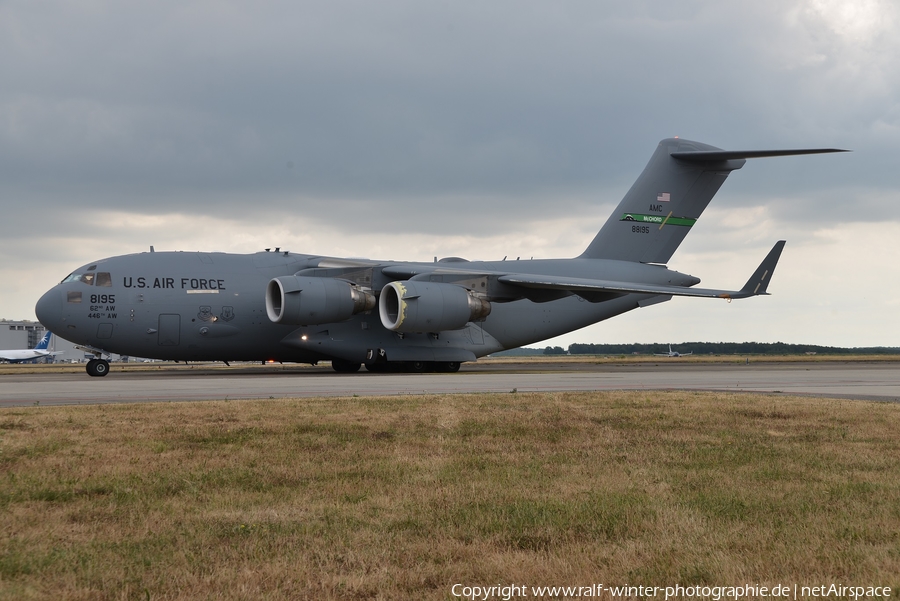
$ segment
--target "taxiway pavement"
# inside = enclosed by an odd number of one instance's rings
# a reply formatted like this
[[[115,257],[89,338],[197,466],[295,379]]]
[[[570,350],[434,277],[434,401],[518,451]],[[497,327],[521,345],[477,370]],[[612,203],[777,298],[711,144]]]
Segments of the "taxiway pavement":
[[[191,401],[195,400],[397,395],[463,393],[637,390],[695,390],[807,395],[900,402],[900,363],[802,363],[700,364],[671,362],[624,365],[579,363],[573,366],[506,364],[464,366],[457,374],[369,374],[336,374],[327,369],[194,370],[137,372],[117,371],[115,366],[105,378],[92,378],[83,373],[57,374],[11,374],[0,377],[0,407],[37,405]]]

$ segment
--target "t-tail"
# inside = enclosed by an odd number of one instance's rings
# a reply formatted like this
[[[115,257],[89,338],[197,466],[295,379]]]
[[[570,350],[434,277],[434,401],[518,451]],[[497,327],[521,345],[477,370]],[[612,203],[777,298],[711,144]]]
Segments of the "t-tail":
[[[644,170],[580,258],[612,259],[646,263],[666,264],[731,172],[741,168],[748,158],[769,157],[840,152],[845,151],[831,148],[786,150],[728,151],[702,143],[676,138],[662,140]]]

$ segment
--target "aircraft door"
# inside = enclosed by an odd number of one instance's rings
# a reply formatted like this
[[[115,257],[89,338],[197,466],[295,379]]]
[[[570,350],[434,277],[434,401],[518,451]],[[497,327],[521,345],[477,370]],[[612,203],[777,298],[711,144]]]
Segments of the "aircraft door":
[[[158,324],[158,344],[161,346],[178,346],[180,343],[180,314],[160,314]]]
[[[98,339],[109,339],[112,337],[114,330],[114,324],[110,323],[102,323],[98,325],[97,336]]]

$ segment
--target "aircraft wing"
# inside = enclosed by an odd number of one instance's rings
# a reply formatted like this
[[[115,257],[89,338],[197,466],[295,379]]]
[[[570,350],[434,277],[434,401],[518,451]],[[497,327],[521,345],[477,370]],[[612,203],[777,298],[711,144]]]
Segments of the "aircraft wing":
[[[394,277],[411,278],[416,276],[433,275],[445,275],[478,276],[495,275],[499,272],[488,270],[474,270],[462,268],[450,268],[442,266],[433,267],[429,264],[422,265],[418,264],[392,264],[382,269],[383,274]]]
[[[573,292],[609,292],[625,294],[633,293],[642,294],[667,295],[718,298],[742,298],[740,291],[735,291],[646,284],[641,284],[608,280],[598,280],[552,276],[540,276],[524,274],[512,274],[498,277],[500,282],[527,288],[561,290]]]
[[[383,269],[383,273],[390,276],[411,278],[437,274],[478,276],[489,275],[497,275],[497,281],[514,286],[531,289],[594,293],[671,295],[676,296],[737,299],[766,294],[768,283],[785,245],[785,241],[778,241],[744,286],[739,290],[707,289],[611,280],[604,280],[563,276],[513,273],[502,273],[442,267],[438,269],[417,265],[392,265]]]
[[[500,276],[499,281],[507,284],[529,288],[562,290],[574,292],[608,292],[625,294],[630,293],[714,298],[736,299],[765,294],[770,277],[780,256],[786,241],[778,241],[741,290],[726,290],[682,287],[607,280],[599,280],[546,275],[512,274]]]

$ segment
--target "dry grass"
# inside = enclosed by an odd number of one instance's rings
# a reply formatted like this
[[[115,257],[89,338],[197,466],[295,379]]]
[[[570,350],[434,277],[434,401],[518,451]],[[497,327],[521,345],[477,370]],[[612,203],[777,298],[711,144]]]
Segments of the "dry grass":
[[[669,584],[830,583],[900,586],[900,406],[852,401],[739,395],[644,392],[616,392],[281,400],[5,409],[0,418],[0,599],[448,599],[451,584]]]

